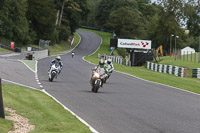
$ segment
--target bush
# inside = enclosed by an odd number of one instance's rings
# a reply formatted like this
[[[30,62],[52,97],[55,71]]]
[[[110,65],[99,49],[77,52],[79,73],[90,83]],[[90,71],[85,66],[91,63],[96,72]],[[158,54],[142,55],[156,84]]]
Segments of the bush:
[[[125,48],[117,48],[117,50],[118,54],[124,58],[125,58],[126,50]]]
[[[69,26],[67,26],[67,27],[62,25],[62,26],[58,28],[59,34],[59,41],[58,39],[59,42],[63,40],[66,41],[67,41],[70,35],[71,31]]]

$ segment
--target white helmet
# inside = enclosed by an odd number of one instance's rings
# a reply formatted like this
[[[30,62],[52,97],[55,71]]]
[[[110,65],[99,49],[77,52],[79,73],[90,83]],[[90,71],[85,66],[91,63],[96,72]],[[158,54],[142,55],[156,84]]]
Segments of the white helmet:
[[[107,61],[108,64],[111,64],[112,60],[109,58]]]
[[[58,56],[55,58],[59,61],[62,59],[60,58],[62,57]]]

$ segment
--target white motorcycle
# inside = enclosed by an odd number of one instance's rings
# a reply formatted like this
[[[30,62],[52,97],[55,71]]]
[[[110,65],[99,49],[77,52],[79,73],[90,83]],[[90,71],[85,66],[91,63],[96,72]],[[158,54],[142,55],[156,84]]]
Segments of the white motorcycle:
[[[58,64],[60,63],[55,63],[54,65],[53,63],[49,71],[49,81],[52,82],[55,77],[57,77],[61,69],[60,65]]]

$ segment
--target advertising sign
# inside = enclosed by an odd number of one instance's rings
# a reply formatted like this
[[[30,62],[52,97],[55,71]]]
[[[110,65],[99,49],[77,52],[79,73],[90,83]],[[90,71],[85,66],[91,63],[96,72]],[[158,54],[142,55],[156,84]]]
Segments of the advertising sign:
[[[11,42],[11,49],[14,49],[14,42]]]
[[[118,39],[118,47],[124,48],[128,48],[143,49],[151,49],[151,41],[149,40],[140,40],[126,39]]]

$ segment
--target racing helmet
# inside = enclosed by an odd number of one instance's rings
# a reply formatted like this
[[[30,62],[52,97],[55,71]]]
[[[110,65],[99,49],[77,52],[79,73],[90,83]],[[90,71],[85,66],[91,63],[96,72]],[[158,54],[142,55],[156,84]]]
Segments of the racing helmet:
[[[104,67],[104,63],[105,64],[103,59],[100,59],[99,61],[99,65],[100,67]]]
[[[57,55],[56,60],[60,61],[62,59],[60,58],[62,57],[58,56]]]
[[[112,60],[109,58],[107,61],[108,64],[111,64]]]

